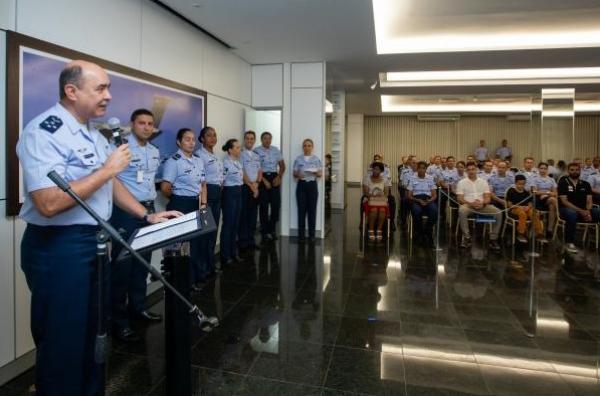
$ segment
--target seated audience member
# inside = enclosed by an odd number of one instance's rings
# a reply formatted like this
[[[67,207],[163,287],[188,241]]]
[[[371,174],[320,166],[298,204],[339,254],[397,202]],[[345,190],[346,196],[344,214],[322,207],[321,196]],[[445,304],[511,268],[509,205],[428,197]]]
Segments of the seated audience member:
[[[595,168],[593,164],[593,159],[590,157],[586,157],[584,165],[581,170],[581,175],[580,177],[581,179],[589,182],[588,178],[592,175],[596,174],[598,172],[596,168]]]
[[[447,163],[447,157],[441,157],[441,170],[446,169]]]
[[[381,240],[383,236],[382,230],[385,222],[388,208],[388,196],[390,193],[390,188],[383,174],[385,168],[383,163],[379,162],[374,162],[371,167],[370,175],[364,180],[363,187],[363,192],[367,199],[365,205],[365,210],[368,221],[368,235],[370,240]]]
[[[504,160],[509,160],[509,162],[512,158],[512,150],[508,147],[508,143],[506,139],[502,139],[501,146],[496,149],[496,155],[499,159]]]
[[[417,174],[412,178],[408,187],[408,198],[411,203],[411,211],[415,233],[413,233],[417,240],[421,239],[427,243],[433,243],[432,236],[433,225],[437,220],[436,188],[433,176],[426,174],[427,164],[424,162],[419,162],[417,168]],[[423,214],[428,217],[425,227],[423,229]]]
[[[488,215],[494,217],[495,221],[492,226],[489,245],[492,250],[500,250],[500,246],[497,241],[501,226],[502,216],[501,212],[495,206],[490,205],[491,197],[489,185],[485,180],[477,177],[477,165],[473,162],[469,162],[466,169],[467,178],[462,179],[458,184],[456,189],[457,199],[460,204],[459,211],[459,223],[463,234],[462,238],[461,247],[468,248],[471,244],[470,232],[468,222],[468,217],[473,213]]]
[[[520,174],[526,176],[526,189],[530,189],[533,178],[538,175],[538,170],[534,166],[534,161],[533,157],[526,157],[523,162],[523,168],[516,173],[517,175]]]
[[[518,232],[517,240],[522,243],[527,243],[528,240],[526,235],[527,227],[527,220],[533,220],[534,225],[538,240],[541,242],[547,242],[547,241],[544,235],[543,225],[539,218],[539,214],[533,210],[532,197],[532,193],[525,189],[525,185],[526,179],[524,175],[517,175],[515,178],[515,185],[509,188],[506,194],[506,200],[510,210],[510,215],[518,218],[517,232]]]
[[[549,159],[546,161],[548,164],[548,172],[549,176],[555,178],[555,176],[558,172],[558,170],[555,166],[555,163],[553,159]]]
[[[485,140],[481,139],[479,143],[479,147],[477,147],[474,151],[474,155],[477,161],[480,166],[484,163],[483,162],[489,159],[488,149],[485,145]]]
[[[446,205],[448,199],[447,195],[450,195],[452,186],[459,181],[459,177],[457,169],[455,165],[455,158],[452,156],[448,156],[446,159],[446,167],[439,172],[437,178],[437,185],[443,189],[444,189],[444,195],[443,193],[440,200],[441,208],[440,208],[442,216],[445,215],[445,211]]]
[[[456,164],[457,176],[457,180],[454,181],[450,187],[450,196],[456,199],[456,188],[458,184],[459,181],[467,177],[466,170],[466,163],[463,161],[458,161]],[[452,206],[456,207],[456,205],[451,203]]]
[[[384,166],[384,171],[382,175],[386,182],[386,185],[391,188],[392,184],[392,180],[391,171],[388,165],[382,162],[383,160],[383,155],[379,154],[375,154],[373,158],[373,163],[378,162],[382,163]],[[395,216],[396,204],[394,196],[390,193],[388,196],[388,203],[390,212],[391,220],[391,227],[395,232]],[[371,173],[372,163],[365,176],[365,180]]]
[[[467,154],[465,163],[471,162],[475,162],[477,163],[476,159],[474,155],[468,155]]]
[[[593,200],[593,204],[600,205],[600,173],[598,173],[589,177],[589,183],[592,189]]]
[[[531,186],[532,191],[535,193],[536,203],[536,210],[548,211],[547,233],[552,234],[556,216],[557,196],[557,185],[555,180],[549,176],[549,167],[547,163],[541,162],[538,165],[538,169],[539,175],[533,179]]]
[[[410,156],[407,162],[407,166],[403,168],[403,171],[400,177],[401,179],[402,186],[405,192],[401,199],[400,216],[400,222],[402,225],[406,224],[406,219],[408,214],[410,203],[408,197],[407,189],[411,179],[416,173],[417,165],[417,161],[415,156]]]
[[[567,175],[567,166],[565,161],[560,159],[557,163],[556,170],[556,174],[555,172],[554,177],[557,182],[563,177]]]
[[[489,178],[488,182],[490,189],[492,204],[500,209],[504,209],[505,205],[505,194],[508,188],[514,184],[514,176],[512,176],[507,173],[508,169],[506,161],[500,161],[498,164],[497,173],[493,175]]]
[[[577,222],[592,222],[596,223],[600,221],[600,210],[597,208],[593,208],[592,197],[592,190],[590,184],[580,178],[580,165],[576,163],[572,163],[568,165],[568,175],[560,179],[558,183],[558,189],[560,213],[561,218],[566,222],[564,234],[565,235],[566,249],[573,253],[577,252],[574,242]]]
[[[437,178],[438,173],[442,170],[441,163],[441,156],[437,155],[433,157],[432,164],[428,166],[426,170],[426,174],[433,177],[433,178]]]
[[[478,172],[478,176],[486,181],[489,181],[490,177],[494,175],[493,168],[493,161],[489,160],[485,160],[487,161],[484,161],[483,169],[482,169]]]

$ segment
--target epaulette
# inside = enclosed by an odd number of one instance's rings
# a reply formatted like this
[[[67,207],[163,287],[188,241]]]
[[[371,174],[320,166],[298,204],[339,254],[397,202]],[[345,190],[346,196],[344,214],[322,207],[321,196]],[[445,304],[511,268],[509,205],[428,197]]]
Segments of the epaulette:
[[[181,155],[177,153],[175,154],[171,157],[175,160],[177,160],[181,158]]]
[[[39,124],[39,127],[44,130],[52,134],[58,130],[63,124],[63,122],[59,117],[52,115],[50,116],[49,116],[43,121]]]

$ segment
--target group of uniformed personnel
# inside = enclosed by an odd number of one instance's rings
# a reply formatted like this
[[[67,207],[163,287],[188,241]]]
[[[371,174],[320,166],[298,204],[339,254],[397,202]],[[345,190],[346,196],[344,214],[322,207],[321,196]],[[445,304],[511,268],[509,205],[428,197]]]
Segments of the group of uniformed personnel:
[[[38,395],[94,395],[100,392],[99,366],[94,360],[94,337],[97,326],[95,291],[98,285],[95,275],[97,222],[46,176],[53,169],[99,214],[123,232],[126,239],[138,228],[203,208],[210,209],[217,225],[223,213],[220,238],[220,266],[215,264],[216,231],[191,241],[191,259],[190,284],[197,292],[205,280],[221,268],[242,260],[237,253],[257,249],[254,237],[258,208],[263,245],[277,239],[276,230],[281,203],[281,183],[286,167],[279,149],[271,145],[272,135],[268,132],[261,133],[261,146],[254,148],[256,136],[252,130],[244,133],[244,150],[237,139],[230,139],[222,146],[225,156],[222,161],[214,152],[218,136],[214,127],[204,127],[197,138],[193,130],[186,128],[179,129],[176,139],[178,150],[161,165],[159,149],[150,142],[154,132],[154,115],[147,109],[137,109],[131,115],[131,134],[122,145],[114,146],[89,124],[91,119],[105,116],[110,99],[110,78],[100,66],[84,61],[73,61],[64,68],[59,78],[60,98],[58,103],[32,120],[25,128],[16,148],[22,165],[26,195],[20,216],[27,224],[22,243],[22,267],[32,294],[31,328],[36,347],[36,387]],[[115,246],[111,254],[110,289],[110,311],[113,336],[125,342],[138,341],[140,337],[131,329],[130,318],[153,322],[162,321],[161,316],[145,308],[147,269],[131,260],[116,261],[122,247]],[[318,198],[317,178],[322,177],[321,159],[312,154],[313,142],[307,138],[303,143],[303,154],[294,160],[293,175],[297,182],[299,237],[304,240],[306,218],[309,238],[315,239],[316,210]],[[155,212],[156,181],[160,181],[160,190],[169,200],[166,212]],[[196,149],[196,138],[202,146]]]

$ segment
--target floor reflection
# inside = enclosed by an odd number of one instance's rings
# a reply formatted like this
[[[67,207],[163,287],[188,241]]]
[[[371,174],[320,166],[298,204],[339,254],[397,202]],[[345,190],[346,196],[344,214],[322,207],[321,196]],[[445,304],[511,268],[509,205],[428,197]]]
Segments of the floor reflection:
[[[284,238],[247,256],[244,262],[228,269],[193,298],[204,310],[221,318],[221,326],[209,335],[193,329],[192,371],[195,394],[283,395],[390,394],[599,395],[600,311],[600,260],[596,251],[587,249],[573,256],[555,245],[545,246],[538,257],[532,257],[530,247],[506,246],[498,253],[490,252],[479,228],[473,232],[474,246],[468,250],[458,250],[453,234],[442,227],[439,250],[411,243],[400,228],[388,242],[370,243],[362,238],[358,227],[358,189],[349,187],[347,212],[328,215],[327,238],[317,243],[300,243],[294,238]],[[108,394],[145,395],[165,395],[163,326],[139,327],[146,341],[138,345],[113,344]],[[25,394],[33,376],[29,373],[0,389],[2,394]],[[152,309],[163,311],[162,301]]]

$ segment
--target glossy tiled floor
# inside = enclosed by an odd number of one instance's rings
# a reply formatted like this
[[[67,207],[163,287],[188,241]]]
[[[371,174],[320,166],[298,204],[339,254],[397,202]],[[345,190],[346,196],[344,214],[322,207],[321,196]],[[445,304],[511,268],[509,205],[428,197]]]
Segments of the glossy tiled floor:
[[[597,252],[590,250],[567,256],[554,246],[546,247],[539,258],[530,259],[525,249],[506,247],[500,254],[487,251],[479,240],[469,251],[458,251],[455,242],[442,237],[442,251],[410,245],[399,231],[389,246],[385,243],[362,245],[357,226],[358,189],[348,189],[349,208],[345,214],[331,214],[327,239],[315,245],[300,245],[292,239],[283,238],[271,247],[260,250],[244,264],[228,270],[195,299],[203,309],[222,318],[221,327],[209,334],[193,331],[192,371],[195,394],[252,395],[333,395],[340,394],[437,395],[472,394],[483,395],[600,395],[599,373],[600,309],[600,274],[594,271],[600,264]],[[144,327],[145,342],[135,346],[114,345],[110,356],[109,395],[165,395],[163,325]],[[0,389],[1,395],[26,395],[33,374],[29,373]],[[162,311],[161,301],[152,309]]]

